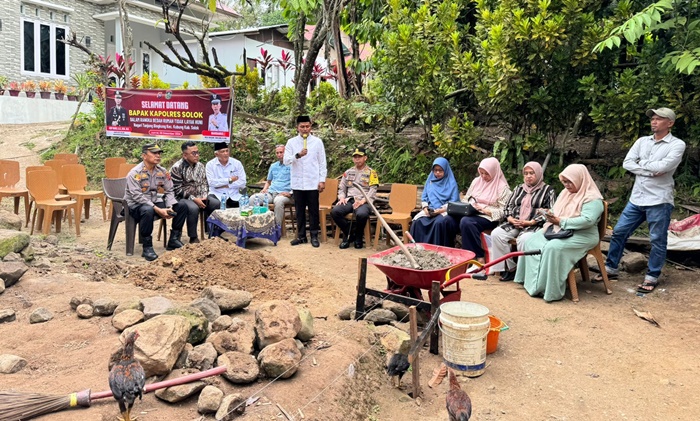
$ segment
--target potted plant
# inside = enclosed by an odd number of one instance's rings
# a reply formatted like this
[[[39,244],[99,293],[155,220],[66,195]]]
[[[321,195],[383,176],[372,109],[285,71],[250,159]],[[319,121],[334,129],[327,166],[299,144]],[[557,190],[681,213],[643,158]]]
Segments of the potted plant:
[[[9,91],[11,96],[16,97],[18,96],[20,91],[22,90],[22,85],[18,82],[14,81],[9,83],[8,88]]]
[[[24,91],[27,98],[34,98],[36,94],[36,90],[37,86],[36,82],[32,81],[33,80],[29,80],[24,82],[23,82],[21,86],[22,91]]]
[[[39,89],[41,98],[46,99],[50,99],[51,94],[52,86],[53,85],[51,81],[47,81],[43,80],[39,82]]]
[[[9,82],[8,78],[4,76],[0,75],[0,95],[1,97],[4,93],[5,89]]]
[[[63,100],[68,88],[62,80],[58,80],[53,83],[53,88],[56,100]]]
[[[77,89],[74,87],[69,87],[67,91],[67,97],[69,101],[77,101],[78,93]]]

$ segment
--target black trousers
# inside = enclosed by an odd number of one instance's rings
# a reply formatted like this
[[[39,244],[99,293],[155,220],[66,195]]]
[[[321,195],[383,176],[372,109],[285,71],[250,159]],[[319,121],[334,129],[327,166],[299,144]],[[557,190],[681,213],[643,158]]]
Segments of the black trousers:
[[[306,238],[306,210],[308,207],[309,219],[309,229],[312,235],[318,235],[320,226],[319,223],[319,190],[293,190],[293,194],[295,202],[295,209],[296,213],[298,234],[297,235],[298,238]]]
[[[153,232],[154,220],[156,215],[153,207],[145,204],[128,209],[130,214],[136,221],[139,226],[140,237],[151,237]],[[172,218],[172,230],[181,231],[188,216],[188,208],[177,203],[171,208],[178,214]],[[162,209],[167,208],[163,202],[159,202],[154,204],[155,206]]]
[[[197,228],[200,207],[193,201],[185,198],[179,200],[178,205],[181,207],[185,207],[188,209],[186,222],[188,235],[191,239],[198,237]],[[204,209],[204,216],[205,222],[212,212],[220,207],[220,202],[215,196],[211,195],[205,201],[206,206]]]
[[[368,204],[364,204],[355,210],[353,208],[354,199],[350,198],[346,204],[342,205],[336,204],[331,211],[331,217],[341,230],[347,239],[348,235],[358,240],[363,238],[365,226],[369,218],[371,210]],[[353,212],[355,213],[355,220],[352,232],[349,232],[351,222],[344,217]],[[371,239],[365,239],[368,241]]]

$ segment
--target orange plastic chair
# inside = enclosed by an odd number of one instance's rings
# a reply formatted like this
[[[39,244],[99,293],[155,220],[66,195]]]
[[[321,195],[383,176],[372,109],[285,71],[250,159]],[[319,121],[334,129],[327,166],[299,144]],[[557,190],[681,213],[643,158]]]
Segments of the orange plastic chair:
[[[29,166],[25,168],[25,181],[26,179],[26,174],[33,171],[53,171],[52,167],[46,166]],[[58,194],[54,197],[56,201],[57,200],[72,200],[68,194]],[[35,200],[30,193],[28,213],[30,214],[34,204]],[[28,217],[26,222],[25,227],[28,227],[29,221]]]
[[[20,199],[24,197],[25,213],[26,222],[29,220],[29,191],[26,189],[17,188],[16,186],[20,180],[20,175],[19,162],[8,160],[0,160],[0,202],[3,197],[14,197],[14,213],[18,215]]]
[[[103,221],[106,221],[106,198],[103,191],[99,190],[84,190],[88,183],[85,167],[79,164],[68,164],[63,166],[63,182],[68,190],[68,194],[73,198],[78,201],[78,212],[81,213],[83,206],[85,210],[85,220],[89,219],[90,199],[97,198],[101,199],[103,217]]]
[[[412,220],[411,213],[416,207],[417,199],[417,186],[410,184],[402,184],[394,183],[391,187],[389,198],[389,205],[393,211],[389,214],[381,215],[388,224],[397,224],[401,225],[401,232],[404,243],[408,243],[408,238],[404,233],[408,231],[411,220]],[[380,225],[377,226],[374,243],[374,248],[377,248],[381,230]],[[389,239],[389,235],[386,240],[388,245]]]
[[[80,236],[80,218],[78,208],[78,202],[74,201],[57,201],[54,198],[58,191],[57,177],[55,171],[32,171],[27,174],[27,186],[30,193],[34,198],[36,206],[32,219],[32,225],[30,235],[33,235],[36,219],[37,211],[43,212],[43,217],[41,222],[42,232],[45,236],[49,234],[51,226],[51,220],[55,212],[59,212],[55,217],[56,233],[60,232],[61,218],[62,211],[72,209],[74,212],[76,232],[76,236]]]
[[[579,260],[578,265],[581,273],[581,277],[584,282],[590,281],[590,274],[586,258],[589,254],[595,257],[597,263],[601,273],[603,280],[605,291],[608,295],[612,294],[612,290],[605,267],[605,260],[599,243],[605,238],[607,222],[608,210],[608,203],[604,201],[604,210],[598,223],[599,235],[600,240],[596,246],[589,250],[583,258]],[[571,295],[572,302],[578,302],[579,298],[574,268],[577,266],[575,265],[568,274],[567,280]]]
[[[59,160],[63,160],[70,164],[78,164],[79,162],[79,158],[77,154],[65,153],[57,153],[59,154],[55,154],[53,159]]]
[[[118,177],[115,178],[123,178],[127,176],[130,170],[134,168],[137,164],[123,163],[121,165],[120,163]]]
[[[62,178],[63,170],[62,172],[62,167],[68,163],[67,161],[58,159],[51,160],[44,161],[44,165],[51,167],[56,173],[56,176],[58,183],[59,192],[62,194],[66,194],[67,190],[63,183]]]
[[[319,219],[321,231],[321,240],[326,243],[327,240],[327,229],[326,222],[333,205],[337,198],[339,180],[334,178],[326,178],[325,187],[324,191],[319,194]]]
[[[370,232],[371,218],[368,218],[367,222],[364,229],[364,237],[369,247],[371,244],[371,234]],[[336,225],[335,229],[335,233],[334,238],[336,246],[340,243],[340,230]],[[350,213],[345,216],[345,218],[354,222],[354,213]]]
[[[112,179],[119,178],[120,165],[127,163],[126,158],[122,157],[114,157],[112,158],[107,158],[104,160],[105,170],[105,178]]]

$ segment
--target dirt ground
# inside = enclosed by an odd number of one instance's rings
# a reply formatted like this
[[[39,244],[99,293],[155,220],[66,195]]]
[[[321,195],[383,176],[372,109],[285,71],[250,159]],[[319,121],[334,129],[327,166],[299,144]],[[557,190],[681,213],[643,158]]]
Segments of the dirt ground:
[[[315,318],[317,336],[308,344],[299,371],[290,379],[269,384],[265,379],[242,388],[218,379],[214,381],[227,392],[262,397],[241,419],[260,420],[284,420],[278,405],[296,420],[447,420],[444,404],[447,381],[432,390],[426,386],[432,371],[442,360],[424,350],[421,355],[422,396],[418,403],[409,397],[411,374],[405,375],[402,390],[393,389],[382,368],[384,357],[371,327],[363,322],[342,322],[335,316],[340,308],[354,304],[359,258],[374,254],[375,250],[339,250],[331,240],[315,250],[308,244],[291,248],[288,237],[275,246],[265,240],[249,240],[245,251],[217,238],[167,254],[157,241],[158,261],[148,264],[138,256],[126,257],[121,226],[111,253],[105,250],[108,227],[96,211],[81,227],[81,237],[77,238],[64,226],[56,252],[47,254],[51,262],[50,270],[32,270],[0,296],[0,309],[11,308],[18,314],[15,322],[0,324],[0,354],[16,354],[30,362],[21,372],[0,376],[0,389],[64,395],[87,387],[95,391],[107,390],[107,361],[120,341],[108,318],[78,319],[68,304],[72,296],[106,297],[121,300],[161,295],[183,304],[196,297],[205,286],[216,284],[247,289],[255,296],[250,308],[237,316],[251,319],[258,304],[268,299],[287,299],[296,305],[310,309]],[[474,420],[697,420],[700,404],[693,398],[700,385],[697,351],[700,347],[700,291],[697,268],[693,271],[667,265],[660,288],[645,297],[636,296],[636,285],[644,276],[623,274],[613,285],[613,295],[606,295],[601,285],[579,284],[580,302],[576,304],[567,299],[553,303],[529,297],[520,285],[489,280],[461,282],[462,300],[483,304],[511,328],[501,333],[497,352],[488,356],[486,372],[476,379],[461,378],[462,386],[472,398]],[[48,146],[65,124],[47,126],[0,126],[1,157],[19,159],[22,167],[40,162],[35,153]],[[140,421],[204,419],[196,411],[196,398],[170,405],[149,394],[134,407]],[[117,406],[111,398],[93,402],[92,408],[58,412],[37,419],[44,420],[113,420],[118,414]],[[29,313],[44,306],[56,315],[49,323],[28,324]],[[385,276],[370,264],[368,271],[368,287],[379,289],[385,286]],[[632,309],[651,311],[661,328],[636,317]],[[32,239],[41,248],[41,235]],[[1,203],[9,210],[9,199]]]

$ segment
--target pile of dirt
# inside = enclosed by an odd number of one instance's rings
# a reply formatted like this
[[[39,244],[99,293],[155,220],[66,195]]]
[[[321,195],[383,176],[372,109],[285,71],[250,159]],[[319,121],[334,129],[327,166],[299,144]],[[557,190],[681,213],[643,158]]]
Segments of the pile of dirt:
[[[285,264],[281,264],[274,258],[260,252],[243,249],[218,237],[206,240],[199,244],[185,246],[177,250],[165,253],[157,260],[147,265],[136,268],[127,275],[126,279],[141,287],[154,290],[167,290],[173,293],[182,288],[188,291],[200,291],[209,286],[220,286],[228,288],[245,290],[255,295],[265,295],[266,299],[287,299],[310,286],[309,281],[302,275],[291,269]]]

